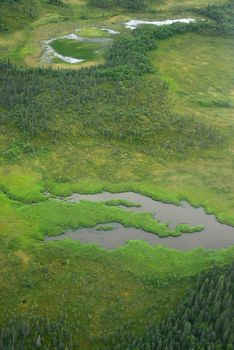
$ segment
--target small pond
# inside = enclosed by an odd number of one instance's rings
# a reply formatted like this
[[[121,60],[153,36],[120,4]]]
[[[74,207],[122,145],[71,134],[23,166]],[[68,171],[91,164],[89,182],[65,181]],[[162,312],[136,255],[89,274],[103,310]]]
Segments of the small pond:
[[[57,237],[47,237],[47,240],[60,240],[70,238],[74,240],[78,240],[84,243],[95,243],[109,249],[112,249],[124,245],[126,241],[137,239],[143,240],[153,245],[158,244],[162,244],[172,248],[184,250],[202,247],[210,249],[224,248],[234,244],[234,227],[218,222],[214,215],[208,215],[203,208],[194,208],[188,202],[183,202],[179,205],[169,204],[154,200],[149,197],[132,192],[115,193],[103,192],[98,194],[86,195],[74,194],[64,199],[66,201],[76,203],[82,200],[96,201],[125,200],[142,206],[125,207],[120,206],[125,210],[150,212],[158,220],[162,222],[168,223],[170,228],[174,228],[181,223],[185,223],[193,226],[200,225],[204,226],[203,232],[185,233],[178,237],[174,237],[160,238],[154,234],[148,233],[142,230],[133,228],[126,228],[120,224],[116,223],[108,223],[106,230],[104,225],[99,225],[95,228],[84,228],[76,230],[69,230]]]
[[[66,63],[75,64],[100,58],[103,54],[107,46],[113,40],[108,36],[119,33],[108,28],[103,28],[98,31],[102,33],[107,33],[106,35],[98,37],[85,37],[87,31],[84,31],[84,37],[75,33],[73,33],[60,37],[41,42],[44,52],[41,58],[41,62],[45,64],[56,62],[56,60],[65,62]],[[97,35],[99,32],[92,32]],[[81,30],[81,34],[83,33]]]

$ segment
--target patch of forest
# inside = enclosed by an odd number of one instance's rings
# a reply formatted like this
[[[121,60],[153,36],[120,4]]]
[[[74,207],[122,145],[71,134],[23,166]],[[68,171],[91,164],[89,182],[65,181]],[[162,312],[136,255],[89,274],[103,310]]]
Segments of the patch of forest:
[[[234,336],[233,332],[234,322],[234,304],[233,300],[234,290],[234,263],[233,263],[222,268],[215,266],[208,272],[198,277],[193,290],[191,290],[178,306],[175,312],[171,312],[161,323],[155,324],[148,328],[142,334],[132,332],[126,324],[118,331],[112,339],[108,338],[102,340],[107,344],[99,348],[101,350],[108,349],[117,350],[181,350],[208,350],[212,349],[223,350],[234,350]]]
[[[157,349],[168,350],[207,349],[232,350],[234,341],[233,336],[233,320],[234,266],[232,262],[231,264],[220,267],[214,265],[211,270],[198,276],[193,283],[194,286],[187,294],[179,304],[174,312],[170,312],[162,322],[154,324],[139,334],[132,331],[130,324],[125,324],[118,330],[114,336],[102,336],[99,343],[104,344],[97,349],[103,350],[107,349],[118,350],[149,350]],[[61,313],[60,319],[52,319],[48,316],[38,316],[26,317],[22,319],[15,317],[5,325],[0,327],[0,347],[5,350],[34,350],[38,349],[45,350],[49,349],[58,350],[69,350],[75,347],[79,348],[79,342],[76,334],[79,329],[79,323],[74,320],[71,322],[67,314]],[[44,269],[42,273],[46,274],[48,270]]]
[[[147,4],[150,1],[142,0],[89,0],[89,4],[92,6],[98,7],[104,10],[107,9],[108,9],[114,6],[118,6],[131,11],[138,11],[143,10],[146,8]]]
[[[142,26],[128,34],[116,39],[108,52],[105,65],[81,69],[77,71],[71,70],[56,71],[51,69],[32,69],[14,66],[7,62],[1,62],[0,67],[0,101],[1,107],[0,118],[1,122],[8,127],[16,128],[28,138],[32,138],[38,135],[55,138],[68,136],[72,131],[75,135],[98,136],[125,141],[132,143],[143,151],[160,154],[167,158],[173,156],[185,157],[193,152],[223,144],[224,140],[221,132],[189,115],[176,115],[171,113],[167,97],[168,84],[159,80],[154,72],[153,67],[147,55],[148,51],[156,48],[157,40],[187,32],[203,32],[207,30],[217,31],[217,24],[203,21],[188,24],[176,23],[170,26],[157,27],[153,26]]]
[[[8,32],[14,30],[20,29],[20,28],[38,18],[42,7],[50,4],[51,5],[61,6],[65,4],[60,0],[0,0],[0,32]]]

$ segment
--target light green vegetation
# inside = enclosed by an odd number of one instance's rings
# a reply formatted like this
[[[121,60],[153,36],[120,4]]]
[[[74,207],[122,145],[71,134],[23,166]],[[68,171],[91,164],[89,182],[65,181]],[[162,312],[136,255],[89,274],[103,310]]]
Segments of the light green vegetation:
[[[126,211],[120,208],[113,206],[107,206],[101,202],[91,202],[83,200],[78,204],[67,203],[57,200],[49,199],[39,203],[31,205],[26,205],[10,200],[6,195],[1,194],[1,204],[2,212],[0,213],[1,217],[2,229],[1,234],[6,237],[10,241],[19,240],[17,241],[26,244],[31,243],[35,240],[44,240],[46,235],[52,236],[60,234],[69,229],[76,229],[82,227],[94,227],[98,224],[106,224],[110,222],[117,222],[122,224],[126,227],[132,227],[142,229],[149,232],[154,233],[161,237],[172,236],[178,236],[185,232],[191,232],[200,231],[200,226],[194,227],[187,225],[178,225],[175,230],[170,230],[165,223],[161,223],[155,220],[151,214],[146,212],[138,212]],[[12,225],[8,226],[14,216],[20,221],[16,231],[12,232]],[[20,230],[20,235],[16,232]]]
[[[64,39],[60,39],[53,41],[50,45],[56,52],[64,56],[72,57],[72,58],[88,60],[93,60],[97,57],[101,55],[100,52],[104,50],[103,49],[101,50],[101,45],[97,43],[82,42],[74,40]]]
[[[81,37],[88,38],[107,38],[111,36],[109,35],[107,31],[103,30],[100,28],[90,27],[86,27],[88,28],[82,28],[78,30],[77,34],[81,36]]]
[[[45,198],[42,193],[43,191],[43,185],[41,181],[39,176],[29,169],[24,169],[18,166],[12,166],[11,169],[1,168],[0,175],[0,185],[1,191],[5,193],[10,197],[16,200],[22,200],[27,203],[44,200]]]
[[[233,88],[234,72],[234,63],[232,59],[234,54],[233,37],[219,37],[199,35],[190,33],[179,36],[164,41],[160,41],[158,45],[158,49],[151,53],[150,57],[159,71],[161,78],[168,81],[171,92],[171,97],[173,101],[173,108],[178,112],[181,108],[181,102],[185,111],[192,111],[200,117],[207,118],[222,128],[231,126],[234,104],[234,92]],[[173,65],[169,64],[173,61]]]
[[[176,227],[175,231],[177,231],[181,233],[179,234],[183,233],[187,233],[200,232],[204,230],[204,226],[200,225],[192,226],[190,226],[186,224],[180,224]]]

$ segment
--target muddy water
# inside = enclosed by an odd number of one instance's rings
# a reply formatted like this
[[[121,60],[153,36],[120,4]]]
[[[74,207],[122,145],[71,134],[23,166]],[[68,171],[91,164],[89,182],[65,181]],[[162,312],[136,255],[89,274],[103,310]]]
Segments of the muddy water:
[[[170,228],[175,228],[178,224],[183,223],[189,224],[192,226],[199,225],[203,225],[205,229],[201,232],[197,232],[192,234],[183,234],[179,237],[174,237],[160,238],[153,234],[134,228],[124,228],[121,224],[111,223],[113,230],[107,231],[99,231],[94,228],[84,228],[77,230],[73,230],[67,231],[63,234],[57,237],[46,238],[49,240],[60,240],[70,238],[74,240],[78,240],[84,243],[95,243],[109,249],[112,249],[124,245],[126,241],[137,239],[143,240],[153,245],[158,244],[162,244],[172,248],[184,250],[202,247],[210,249],[223,248],[234,244],[234,227],[219,223],[214,215],[208,215],[203,208],[194,208],[186,202],[182,202],[180,206],[160,202],[139,194],[131,192],[116,193],[102,192],[102,193],[91,195],[84,195],[74,194],[64,200],[77,203],[82,200],[97,201],[107,201],[115,199],[120,199],[141,204],[141,207],[121,207],[125,210],[130,210],[138,212],[145,211],[152,213],[156,220],[168,223]]]

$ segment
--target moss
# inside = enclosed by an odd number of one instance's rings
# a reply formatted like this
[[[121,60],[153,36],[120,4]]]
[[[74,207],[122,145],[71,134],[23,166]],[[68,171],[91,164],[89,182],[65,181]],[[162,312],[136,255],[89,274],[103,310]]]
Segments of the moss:
[[[96,51],[100,49],[101,45],[97,43],[93,43],[81,42],[73,40],[65,39],[59,39],[54,41],[50,44],[53,49],[58,53],[64,56],[66,56],[78,59],[92,60],[95,59],[96,55]]]
[[[204,226],[200,225],[192,226],[185,224],[181,224],[177,225],[177,226],[175,230],[176,231],[178,230],[179,233],[189,233],[200,232],[204,230]]]

